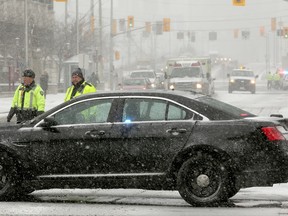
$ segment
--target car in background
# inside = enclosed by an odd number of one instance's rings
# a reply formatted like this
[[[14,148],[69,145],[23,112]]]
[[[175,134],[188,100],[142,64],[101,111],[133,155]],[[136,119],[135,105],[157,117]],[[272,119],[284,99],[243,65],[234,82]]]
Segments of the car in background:
[[[210,72],[209,75],[203,71],[202,66],[199,61],[194,60],[192,61],[178,61],[176,66],[172,69],[171,73],[168,77],[168,87],[171,91],[172,90],[193,91],[199,93],[200,93],[212,96],[215,92],[214,85],[214,81],[210,76]]]
[[[256,90],[256,80],[258,77],[258,75],[255,75],[253,70],[242,68],[238,69],[233,69],[230,74],[227,74],[228,80],[229,78],[228,85],[228,92],[231,93],[234,91],[249,91],[253,94],[255,94]]]
[[[150,69],[143,69],[141,70],[136,70],[130,71],[130,78],[148,78],[151,83],[153,88],[155,88],[157,84],[156,81],[156,72],[154,70]]]
[[[35,189],[56,188],[137,188],[157,190],[178,190],[183,199],[194,206],[205,206],[218,205],[234,195],[242,188],[256,186],[270,186],[276,183],[287,182],[288,172],[288,165],[287,120],[280,117],[257,117],[251,113],[209,97],[189,92],[160,90],[132,91],[109,91],[86,94],[63,103],[51,109],[31,120],[20,124],[5,123],[0,128],[0,200],[18,199],[19,195],[28,193]]]
[[[149,79],[147,78],[125,78],[122,83],[119,87],[120,90],[142,90],[151,89],[152,87],[152,85]]]
[[[157,73],[156,74],[156,83],[155,81],[156,85],[156,89],[165,89],[165,85],[166,81],[165,77],[165,73],[161,72]]]
[[[281,86],[283,90],[288,90],[288,74],[285,74],[282,78],[281,82]]]

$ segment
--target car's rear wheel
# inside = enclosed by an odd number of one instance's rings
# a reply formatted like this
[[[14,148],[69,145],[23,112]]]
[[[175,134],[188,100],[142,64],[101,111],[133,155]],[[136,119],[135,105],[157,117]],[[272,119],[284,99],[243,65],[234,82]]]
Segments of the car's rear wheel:
[[[228,179],[228,171],[224,165],[217,159],[206,153],[202,153],[191,158],[184,162],[178,173],[177,180],[178,191],[184,200],[190,204],[194,206],[210,206],[217,205],[222,202],[227,201],[229,195],[228,186],[229,188]]]

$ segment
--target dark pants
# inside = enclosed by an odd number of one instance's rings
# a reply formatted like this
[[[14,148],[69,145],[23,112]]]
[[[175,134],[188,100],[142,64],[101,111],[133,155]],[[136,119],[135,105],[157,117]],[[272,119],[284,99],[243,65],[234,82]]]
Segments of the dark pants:
[[[29,120],[33,119],[36,115],[37,117],[37,115],[36,111],[28,110],[18,110],[16,114],[17,119],[17,123],[19,123]]]

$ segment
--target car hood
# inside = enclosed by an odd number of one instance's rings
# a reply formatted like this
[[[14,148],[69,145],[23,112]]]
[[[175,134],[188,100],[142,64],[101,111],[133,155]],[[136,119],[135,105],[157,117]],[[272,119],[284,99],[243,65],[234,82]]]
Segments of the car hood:
[[[252,80],[256,78],[254,77],[240,76],[231,76],[230,80],[231,79],[237,79],[248,80]]]
[[[6,138],[8,137],[12,137],[18,129],[22,127],[22,125],[21,124],[5,123],[0,123],[0,141],[1,141]]]
[[[138,90],[142,90],[146,88],[146,86],[142,85],[130,85],[128,86],[123,86],[122,89],[125,90],[135,90],[133,89]]]
[[[183,78],[170,78],[170,83],[174,83],[175,81],[175,83],[184,82],[200,82],[201,80],[201,78],[195,77],[185,77]]]

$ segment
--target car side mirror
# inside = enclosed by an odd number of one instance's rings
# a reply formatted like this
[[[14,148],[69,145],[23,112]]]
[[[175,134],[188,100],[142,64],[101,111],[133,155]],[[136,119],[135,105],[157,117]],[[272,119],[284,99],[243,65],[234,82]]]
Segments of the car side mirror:
[[[39,125],[44,128],[49,128],[53,126],[56,126],[58,124],[57,121],[55,121],[54,117],[50,116],[45,118],[44,117],[44,122],[43,122]]]
[[[230,74],[227,74],[227,77],[230,78]]]
[[[255,78],[258,78],[260,76],[256,75]]]
[[[283,118],[283,115],[281,114],[271,114],[270,117],[276,117]]]

